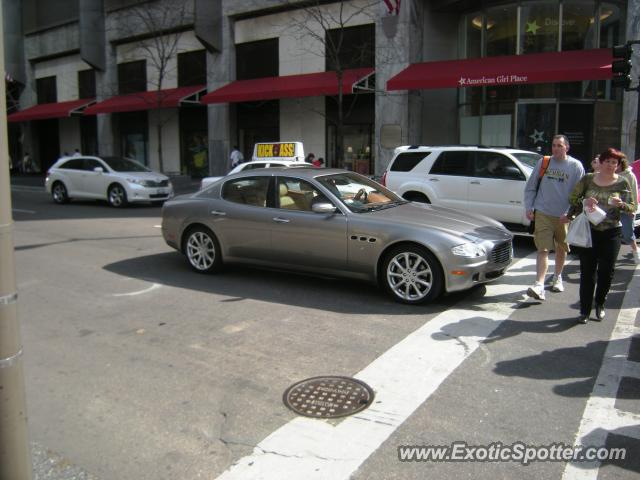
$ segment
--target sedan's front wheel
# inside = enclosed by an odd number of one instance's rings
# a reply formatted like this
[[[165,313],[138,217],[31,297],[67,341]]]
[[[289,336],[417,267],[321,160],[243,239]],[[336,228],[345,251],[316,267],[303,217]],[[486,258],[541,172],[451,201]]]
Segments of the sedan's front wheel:
[[[126,192],[124,188],[119,184],[114,184],[109,188],[108,193],[108,201],[111,206],[117,208],[123,207],[127,205],[128,201]]]
[[[206,227],[199,226],[189,231],[185,239],[183,249],[192,268],[200,273],[211,273],[219,270],[222,264],[222,259],[219,244],[214,234]]]
[[[61,204],[68,203],[69,199],[66,187],[62,182],[58,181],[53,184],[52,189],[52,197],[55,203]]]
[[[436,298],[440,294],[443,284],[443,277],[439,263],[433,255],[425,249],[416,245],[398,246],[390,251],[385,258],[382,274],[385,288],[393,297],[397,301],[408,304],[417,304],[429,302]]]

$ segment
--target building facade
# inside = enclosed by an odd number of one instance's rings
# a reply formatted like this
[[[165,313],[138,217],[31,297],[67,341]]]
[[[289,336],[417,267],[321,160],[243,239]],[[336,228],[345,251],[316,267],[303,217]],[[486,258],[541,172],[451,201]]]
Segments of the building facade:
[[[61,154],[75,152],[128,156],[165,173],[198,176],[227,173],[229,152],[237,144],[248,158],[256,141],[303,141],[305,150],[325,159],[329,166],[341,166],[371,175],[382,174],[396,146],[410,144],[470,144],[507,145],[549,153],[552,134],[563,133],[570,138],[573,154],[588,164],[592,155],[610,145],[622,148],[631,159],[635,154],[638,94],[610,87],[611,46],[640,38],[640,0],[566,0],[474,1],[460,0],[346,1],[206,0],[72,0],[53,2],[43,0],[3,1],[10,151],[12,159],[30,158],[30,164],[16,169],[44,172]]]

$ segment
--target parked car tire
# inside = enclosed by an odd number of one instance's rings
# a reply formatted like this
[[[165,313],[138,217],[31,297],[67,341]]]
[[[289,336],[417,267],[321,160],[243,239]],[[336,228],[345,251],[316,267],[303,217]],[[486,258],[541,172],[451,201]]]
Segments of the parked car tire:
[[[108,190],[108,202],[112,207],[119,208],[126,206],[128,202],[127,197],[126,191],[122,185],[116,183],[110,186]]]
[[[434,255],[424,248],[417,245],[406,244],[396,247],[388,252],[383,262],[381,274],[381,281],[385,289],[396,301],[407,304],[415,304],[428,303],[439,296],[443,288],[443,276],[441,267]]]
[[[53,199],[55,203],[61,204],[68,203],[70,199],[69,199],[67,190],[65,186],[61,181],[56,181],[53,185],[51,190]]]
[[[191,267],[198,273],[211,273],[219,271],[222,266],[222,260],[221,251],[218,240],[211,230],[203,226],[197,226],[188,230],[184,236],[183,251],[187,258]]]

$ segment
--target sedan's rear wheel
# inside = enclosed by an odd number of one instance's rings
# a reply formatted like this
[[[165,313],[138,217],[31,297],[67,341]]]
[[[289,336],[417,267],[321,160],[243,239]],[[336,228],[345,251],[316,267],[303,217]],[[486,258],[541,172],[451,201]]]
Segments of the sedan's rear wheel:
[[[396,301],[409,304],[417,304],[429,302],[437,297],[441,293],[443,282],[443,277],[439,263],[433,255],[425,249],[416,245],[408,245],[395,248],[388,253],[383,264],[383,281],[386,289]]]
[[[66,187],[62,182],[58,181],[53,184],[52,189],[52,197],[55,203],[61,204],[68,203],[69,199]]]
[[[217,271],[221,268],[222,261],[219,244],[214,234],[208,228],[199,226],[190,230],[185,239],[183,249],[192,268],[200,273],[208,273]]]
[[[111,206],[117,208],[123,207],[127,205],[128,201],[126,192],[124,188],[119,184],[114,184],[109,188],[108,193],[108,201]]]

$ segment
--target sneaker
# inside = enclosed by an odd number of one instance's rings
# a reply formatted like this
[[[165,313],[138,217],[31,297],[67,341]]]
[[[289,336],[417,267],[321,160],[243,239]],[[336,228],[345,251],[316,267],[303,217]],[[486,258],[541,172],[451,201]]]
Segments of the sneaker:
[[[636,264],[640,264],[640,250],[636,250],[638,251],[632,252],[634,253],[633,257]]]
[[[529,287],[527,291],[527,295],[538,300],[544,301],[545,300],[545,296],[544,285],[539,283],[535,283],[532,287]]]
[[[562,278],[561,276],[554,276],[552,283],[551,290],[551,291],[556,292],[563,292],[564,288]]]
[[[581,314],[580,315],[577,320],[578,323],[581,324],[587,324],[589,319],[589,315],[585,315]]]

